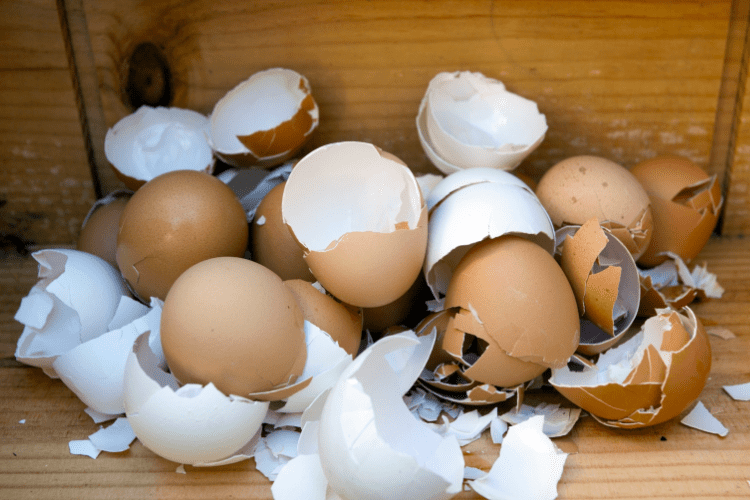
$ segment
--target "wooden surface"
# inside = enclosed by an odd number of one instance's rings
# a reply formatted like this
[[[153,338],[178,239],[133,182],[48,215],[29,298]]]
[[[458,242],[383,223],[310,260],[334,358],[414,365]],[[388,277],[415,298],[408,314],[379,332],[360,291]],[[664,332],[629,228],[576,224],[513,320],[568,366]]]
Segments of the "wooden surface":
[[[713,363],[711,376],[700,400],[730,430],[725,439],[686,427],[675,420],[654,427],[636,431],[613,430],[597,424],[590,418],[581,418],[569,436],[557,442],[570,452],[558,490],[561,499],[750,499],[750,402],[734,402],[720,387],[750,381],[750,239],[728,238],[711,240],[696,262],[705,261],[727,291],[722,299],[695,305],[695,310],[707,325],[727,327],[738,336],[726,341],[712,335]],[[177,464],[159,458],[137,442],[128,451],[120,454],[102,453],[96,460],[68,454],[68,441],[85,438],[99,428],[83,411],[84,406],[60,381],[49,379],[38,369],[17,363],[12,355],[22,327],[11,319],[20,301],[36,281],[36,265],[28,258],[18,261],[0,263],[0,465],[0,495],[2,499],[114,498],[205,499],[228,498],[271,499],[270,482],[255,469],[253,460],[211,469],[186,468],[186,475],[176,473]],[[466,465],[488,470],[500,450],[486,436],[465,448]],[[553,392],[530,393],[529,400],[564,401]],[[472,492],[464,492],[456,498],[481,498]]]

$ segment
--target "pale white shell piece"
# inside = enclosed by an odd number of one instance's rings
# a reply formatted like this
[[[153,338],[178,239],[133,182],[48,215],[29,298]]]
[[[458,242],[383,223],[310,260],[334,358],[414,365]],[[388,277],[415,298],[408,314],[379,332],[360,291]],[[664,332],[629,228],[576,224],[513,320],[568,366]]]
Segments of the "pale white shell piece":
[[[750,383],[744,383],[746,384],[728,385],[722,387],[734,400],[739,401],[750,401]]]
[[[424,199],[427,200],[432,190],[439,182],[443,180],[444,176],[440,175],[432,174],[426,174],[416,175],[416,179],[420,187]]]
[[[717,418],[713,416],[700,400],[696,405],[681,421],[682,424],[708,433],[716,434],[722,437],[726,436],[729,431]]]
[[[300,438],[300,432],[285,429],[273,431],[266,436],[259,439],[254,452],[254,457],[256,464],[256,468],[271,481],[275,481],[282,468],[291,460],[298,455],[297,450],[297,445]]]
[[[544,416],[544,425],[542,431],[549,437],[560,437],[569,433],[579,418],[582,410],[579,408],[562,408],[557,404],[540,403],[536,406],[522,404],[520,408],[515,408],[499,416],[498,419],[508,424],[515,425],[519,424],[537,415]]]
[[[158,368],[158,361],[148,346],[146,334],[142,334],[136,341],[126,363],[125,376],[125,404],[126,414],[137,437],[145,446],[158,455],[178,463],[203,464],[227,460],[242,449],[259,431],[269,403],[253,401],[237,396],[225,396],[211,384],[204,386],[188,384],[178,388],[175,378]]]
[[[39,264],[39,280],[22,302],[14,318],[25,326],[18,341],[15,355],[18,361],[41,368],[51,377],[57,377],[52,365],[58,356],[89,340],[93,339],[108,331],[108,325],[113,320],[121,298],[129,295],[126,285],[120,274],[113,266],[97,256],[80,251],[68,249],[49,249],[36,252],[31,255]]]
[[[450,174],[462,170],[461,168],[448,162],[441,157],[436,151],[429,136],[427,129],[427,122],[426,120],[427,114],[426,110],[427,106],[427,94],[421,102],[416,120],[416,127],[420,143],[427,157],[438,170],[445,174]]]
[[[562,475],[564,465],[568,455],[560,450],[542,431],[544,416],[534,416],[528,420],[510,428],[503,441],[499,456],[488,473],[482,477],[468,483],[477,493],[490,500],[551,500],[557,497],[557,485]]]
[[[512,170],[541,143],[547,130],[546,117],[538,111],[536,103],[506,90],[502,83],[478,73],[466,72],[438,73],[429,84],[425,98],[425,117],[428,135],[436,153],[447,163],[462,169],[484,167]]]
[[[183,170],[213,171],[213,154],[208,141],[209,120],[205,115],[188,109],[159,107],[155,108],[143,105],[135,112],[123,118],[108,130],[105,139],[105,154],[108,160],[120,173],[140,181],[147,181],[161,174],[178,169]]]
[[[493,408],[492,411],[484,415],[480,415],[477,410],[463,413],[454,420],[450,421],[445,417],[443,417],[443,424],[436,427],[436,430],[444,436],[451,435],[455,436],[461,446],[464,446],[478,439],[484,431],[490,426],[492,422],[497,416],[497,408]]]
[[[426,198],[428,210],[432,211],[434,207],[451,194],[467,186],[488,182],[518,187],[534,195],[534,192],[522,180],[514,175],[504,171],[488,168],[474,168],[472,169],[462,170],[447,176],[434,185]]]
[[[229,168],[216,176],[231,188],[240,201],[245,211],[248,223],[253,221],[257,208],[265,196],[277,185],[287,180],[296,161],[290,160],[271,171],[257,167]]]

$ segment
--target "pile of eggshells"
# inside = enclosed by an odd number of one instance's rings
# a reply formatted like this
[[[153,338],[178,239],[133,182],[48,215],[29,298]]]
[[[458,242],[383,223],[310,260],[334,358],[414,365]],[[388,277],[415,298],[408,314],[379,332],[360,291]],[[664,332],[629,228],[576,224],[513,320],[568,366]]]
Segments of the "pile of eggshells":
[[[265,455],[278,458],[269,472],[274,498],[401,498],[449,498],[461,491],[466,475],[459,439],[445,429],[464,409],[437,425],[413,418],[406,401],[416,393],[442,404],[438,410],[488,407],[515,398],[517,411],[526,392],[548,384],[604,425],[630,429],[657,424],[679,415],[698,398],[709,374],[711,355],[706,332],[688,303],[722,295],[715,277],[703,267],[687,268],[711,235],[723,203],[718,182],[686,158],[668,157],[646,160],[630,170],[603,157],[570,157],[551,167],[537,183],[511,173],[543,140],[548,124],[535,103],[508,91],[501,83],[477,73],[441,73],[431,81],[417,113],[417,131],[426,155],[443,175],[416,175],[398,157],[366,142],[342,142],[325,145],[295,159],[318,125],[318,109],[305,76],[279,68],[257,73],[224,95],[209,118],[188,109],[142,107],[116,124],[106,135],[105,154],[127,188],[97,201],[84,222],[77,248],[36,251],[40,280],[23,300],[15,318],[24,325],[15,357],[65,382],[101,421],[118,417],[149,450],[178,464],[219,465],[254,457],[260,469]],[[509,430],[494,469],[466,481],[478,493],[491,499],[513,486],[518,498],[554,498],[565,457],[542,433],[542,422],[532,419]],[[218,159],[229,167],[213,176]]]

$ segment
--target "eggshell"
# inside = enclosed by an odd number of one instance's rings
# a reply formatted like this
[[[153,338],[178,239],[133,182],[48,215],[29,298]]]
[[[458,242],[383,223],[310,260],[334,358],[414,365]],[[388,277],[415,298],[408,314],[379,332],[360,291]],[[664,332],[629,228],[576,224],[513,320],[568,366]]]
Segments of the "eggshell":
[[[119,226],[119,220],[125,206],[132,195],[132,191],[122,190],[113,192],[98,200],[94,204],[84,219],[76,244],[77,250],[84,251],[102,258],[113,266],[117,267],[116,258],[117,235]]]
[[[678,415],[690,405],[701,393],[708,377],[711,364],[711,350],[708,337],[702,325],[691,309],[685,308],[678,312],[665,309],[647,320],[640,332],[630,339],[600,355],[594,367],[585,367],[580,371],[572,371],[568,366],[553,370],[549,383],[570,400],[593,415],[596,420],[607,426],[625,428],[639,428],[664,422]]]
[[[230,187],[240,201],[246,213],[248,222],[252,222],[255,217],[255,212],[265,196],[278,184],[285,182],[297,160],[293,159],[270,171],[258,167],[236,168],[229,168],[215,176]]]
[[[190,384],[181,387],[172,375],[159,369],[148,346],[146,332],[137,339],[127,359],[124,378],[124,393],[126,414],[133,430],[140,441],[149,449],[161,457],[179,463],[194,464],[214,462],[227,459],[244,447],[259,431],[270,403],[253,401],[237,396],[225,396],[211,384],[204,386]]]
[[[324,331],[348,353],[355,357],[358,352],[362,335],[363,316],[361,310],[338,302],[330,296],[314,287],[312,283],[300,279],[284,280],[284,284],[294,296],[301,310],[304,319]]]
[[[514,236],[506,236],[480,242],[466,254],[459,264],[448,287],[445,302],[446,308],[461,308],[451,319],[442,346],[457,362],[469,366],[463,371],[470,379],[502,387],[513,387],[531,380],[549,368],[564,366],[579,345],[579,318],[576,300],[568,280],[553,257],[541,247],[525,239]]]
[[[213,384],[223,393],[246,396],[252,393],[282,388],[296,381],[304,368],[306,356],[303,315],[293,295],[276,274],[257,263],[236,257],[218,257],[201,262],[191,267],[176,280],[164,303],[161,324],[162,347],[171,371],[181,383]]]
[[[303,250],[299,245],[282,219],[281,208],[282,197],[286,182],[282,182],[269,191],[258,206],[251,227],[252,259],[273,271],[284,280],[292,280],[297,279],[312,282],[316,281],[303,257]]]
[[[697,256],[710,237],[716,225],[723,203],[721,191],[717,176],[710,176],[691,160],[676,156],[662,156],[643,161],[632,168],[631,172],[641,183],[650,197],[654,221],[653,239],[646,251],[638,260],[639,264],[649,267],[657,265],[667,260],[666,252],[671,252],[678,255],[687,263]]]
[[[215,104],[210,121],[210,140],[215,153],[228,164],[239,167],[255,165],[265,167],[279,165],[296,154],[308,140],[318,124],[318,107],[311,93],[309,82],[305,77],[290,69],[272,68],[255,74],[231,90]]]
[[[134,293],[146,303],[150,297],[157,297],[163,300],[172,284],[180,274],[194,264],[212,257],[227,256],[243,257],[248,241],[248,229],[244,211],[231,189],[214,177],[205,173],[186,170],[164,173],[150,181],[135,193],[128,203],[120,219],[116,258],[120,270]]]
[[[104,146],[106,156],[118,178],[131,190],[136,190],[146,182],[161,174],[176,170],[191,170],[212,173],[214,168],[214,159],[208,140],[208,117],[189,109],[141,106],[137,111],[121,119],[106,134]]]
[[[424,265],[424,272],[428,285],[436,298],[444,295],[456,266],[473,245],[483,240],[510,234],[524,237],[534,242],[553,255],[555,245],[554,227],[544,208],[535,195],[521,180],[507,172],[482,168],[475,168],[449,175],[432,190],[428,199],[430,213],[427,250]]]
[[[636,260],[645,252],[652,238],[653,219],[649,196],[636,178],[627,169],[612,161],[602,157],[584,155],[567,158],[556,164],[543,175],[538,184],[536,194],[548,213],[556,229],[565,225],[582,225],[590,219],[594,217],[627,247]]]
[[[427,242],[427,210],[415,177],[405,164],[392,155],[370,144],[358,142],[341,142],[321,147],[301,159],[287,181],[282,200],[282,216],[295,238],[304,247],[304,258],[313,274],[325,289],[341,301],[359,307],[378,307],[394,301],[406,292],[420,273]]]
[[[430,139],[431,150],[452,168],[443,170],[440,163],[435,165],[445,173],[466,168],[484,167],[510,170],[514,168],[542,142],[547,129],[546,119],[538,110],[536,103],[506,90],[502,83],[478,73],[464,72],[440,73],[431,80],[422,103],[427,135]],[[420,119],[417,123],[420,128]]]
[[[421,318],[426,312],[426,307],[424,301],[419,300],[427,289],[425,279],[421,272],[420,274],[412,285],[401,297],[390,303],[379,307],[371,308],[363,308],[363,327],[371,332],[382,332],[391,327],[402,325],[414,317]]]

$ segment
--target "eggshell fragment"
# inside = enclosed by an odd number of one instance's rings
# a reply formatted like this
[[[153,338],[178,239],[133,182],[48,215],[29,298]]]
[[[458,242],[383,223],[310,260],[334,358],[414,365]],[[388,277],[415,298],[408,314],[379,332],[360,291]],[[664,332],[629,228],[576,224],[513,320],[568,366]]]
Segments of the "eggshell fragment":
[[[206,116],[188,109],[141,106],[138,110],[117,122],[107,133],[104,144],[105,154],[118,178],[131,190],[136,190],[146,182],[161,174],[176,170],[194,170],[212,174],[214,166],[213,154],[208,141],[208,130],[209,122]]]
[[[132,195],[132,191],[122,190],[117,190],[96,201],[84,219],[76,244],[76,249],[87,252],[102,258],[117,268],[116,257],[117,235],[119,227],[119,220],[125,206]]]
[[[181,387],[173,376],[159,369],[147,342],[147,334],[142,334],[136,341],[126,363],[125,376],[125,408],[127,417],[137,437],[145,446],[158,455],[178,463],[189,464],[212,462],[226,459],[242,448],[259,431],[269,403],[253,401],[237,396],[225,396],[211,384],[204,386],[189,384]]]
[[[682,424],[708,433],[716,434],[722,437],[726,436],[729,431],[717,418],[713,416],[700,400],[696,405],[681,421]]]
[[[295,155],[307,141],[317,127],[319,119],[318,107],[311,93],[309,82],[305,77],[290,69],[272,68],[255,74],[231,90],[215,104],[210,121],[210,140],[215,153],[228,164],[239,167],[255,166],[268,167],[278,165]]]
[[[358,142],[341,142],[321,147],[302,158],[292,171],[283,193],[282,216],[295,238],[304,248],[304,258],[315,277],[327,291],[343,302],[360,307],[378,307],[394,301],[406,292],[420,273],[427,242],[427,211],[415,177],[405,164],[392,155],[370,144]]]
[[[286,181],[296,160],[292,159],[270,171],[258,167],[238,168],[229,168],[215,176],[230,187],[240,201],[246,213],[248,222],[252,222],[255,217],[255,213],[263,198],[277,185]]]
[[[707,335],[702,325],[691,310],[686,307],[680,313],[669,310],[660,310],[657,315],[648,319],[640,332],[620,345],[602,353],[593,367],[584,367],[579,372],[566,367],[553,370],[549,383],[570,400],[593,415],[596,420],[607,426],[625,428],[639,428],[664,422],[678,415],[699,396],[707,380],[711,364],[711,349]]]
[[[429,137],[430,151],[443,160],[435,165],[446,174],[459,169],[482,167],[510,170],[514,168],[542,142],[547,129],[545,116],[539,112],[536,103],[506,90],[502,83],[478,73],[466,72],[440,73],[431,80],[419,110],[427,129],[420,130],[420,134]],[[418,116],[417,127],[422,127],[422,121]],[[444,162],[449,168],[443,167]]]

